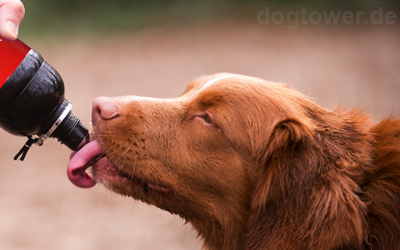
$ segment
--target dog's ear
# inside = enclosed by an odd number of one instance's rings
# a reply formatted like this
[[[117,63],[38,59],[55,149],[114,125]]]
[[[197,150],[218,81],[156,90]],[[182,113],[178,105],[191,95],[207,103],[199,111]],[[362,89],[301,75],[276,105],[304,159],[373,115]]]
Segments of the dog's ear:
[[[285,152],[289,151],[293,151],[298,145],[311,137],[311,126],[306,124],[298,119],[294,118],[286,118],[276,123],[274,127],[270,136],[269,137],[269,142],[267,146],[266,155],[267,159],[271,157],[278,150]]]
[[[271,229],[268,233],[262,235],[273,235],[264,241],[269,243],[281,241],[289,247],[279,247],[283,249],[361,249],[363,239],[366,235],[364,230],[366,209],[365,205],[358,196],[359,188],[352,178],[358,174],[350,171],[345,167],[355,163],[338,161],[339,157],[338,145],[336,141],[340,136],[333,138],[319,130],[315,124],[310,120],[302,118],[285,118],[276,123],[268,137],[268,141],[256,186],[252,202],[248,229],[262,224],[262,230]],[[256,234],[250,233],[248,238],[256,237]],[[314,237],[310,237],[310,232],[315,233]],[[298,239],[298,235],[304,235]]]
[[[265,206],[266,202],[283,198],[288,194],[285,190],[293,188],[296,189],[300,188],[300,182],[304,181],[312,163],[316,161],[313,157],[314,137],[313,135],[314,127],[311,123],[295,118],[286,118],[279,121],[274,125],[267,144],[263,161],[263,166],[260,170],[260,176],[257,185],[252,205],[259,208]]]

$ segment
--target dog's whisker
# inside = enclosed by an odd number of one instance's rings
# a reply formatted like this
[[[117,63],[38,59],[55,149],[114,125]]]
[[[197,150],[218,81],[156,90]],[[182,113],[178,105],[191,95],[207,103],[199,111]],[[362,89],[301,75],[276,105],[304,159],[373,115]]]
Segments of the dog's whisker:
[[[184,234],[180,243],[178,249],[179,250],[182,246],[186,237],[188,224],[185,224],[185,227]]]

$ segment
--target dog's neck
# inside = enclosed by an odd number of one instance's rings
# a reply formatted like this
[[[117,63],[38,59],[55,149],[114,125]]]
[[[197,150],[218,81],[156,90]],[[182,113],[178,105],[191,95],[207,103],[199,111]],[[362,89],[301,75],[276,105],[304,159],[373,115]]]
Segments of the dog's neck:
[[[244,237],[247,221],[248,223],[252,197],[255,189],[255,184],[258,177],[256,169],[245,162],[247,171],[243,178],[246,179],[244,187],[238,183],[231,187],[233,189],[240,190],[239,193],[232,192],[229,196],[211,201],[205,201],[201,207],[196,207],[191,211],[183,210],[180,215],[193,225],[199,235],[199,238],[203,239],[204,245],[204,249],[211,250],[237,250],[241,249],[242,241]]]
[[[236,211],[232,208],[224,208],[220,207],[214,212],[221,213],[221,216],[212,216],[207,220],[204,219],[200,220],[194,219],[190,221],[199,234],[199,237],[203,239],[204,245],[204,249],[211,250],[238,250],[242,244],[242,239],[243,239],[246,226],[246,222],[248,219],[248,209],[247,211],[240,209]],[[237,211],[243,211],[240,213]]]

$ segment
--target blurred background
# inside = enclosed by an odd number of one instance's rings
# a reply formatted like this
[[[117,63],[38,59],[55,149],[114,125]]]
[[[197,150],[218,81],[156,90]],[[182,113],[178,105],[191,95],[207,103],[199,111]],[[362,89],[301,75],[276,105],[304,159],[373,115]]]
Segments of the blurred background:
[[[312,97],[326,109],[339,105],[354,108],[360,107],[370,113],[373,120],[379,120],[392,114],[400,116],[400,4],[398,0],[363,0],[351,1],[283,0],[279,1],[199,0],[112,0],[25,0],[26,16],[20,27],[20,39],[39,52],[63,77],[66,87],[66,98],[74,104],[73,113],[89,126],[92,100],[98,96],[138,95],[165,98],[176,97],[183,92],[188,82],[199,76],[223,71],[260,77],[268,80],[290,84],[293,88]],[[1,171],[0,178],[0,249],[82,250],[133,249],[201,249],[201,242],[192,228],[178,217],[137,201],[111,193],[101,186],[86,190],[75,187],[67,180],[66,171],[70,151],[53,140],[49,140],[41,147],[33,146],[24,162],[15,162],[11,160],[25,142],[25,138],[12,136],[0,130]]]

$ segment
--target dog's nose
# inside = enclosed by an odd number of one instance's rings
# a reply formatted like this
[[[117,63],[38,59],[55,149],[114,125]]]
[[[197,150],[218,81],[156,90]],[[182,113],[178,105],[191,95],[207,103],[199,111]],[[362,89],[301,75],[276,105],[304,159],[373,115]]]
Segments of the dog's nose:
[[[93,125],[95,125],[102,120],[110,120],[118,116],[119,116],[119,108],[117,103],[113,100],[109,98],[105,97],[98,97],[93,101],[92,108],[92,121]]]

